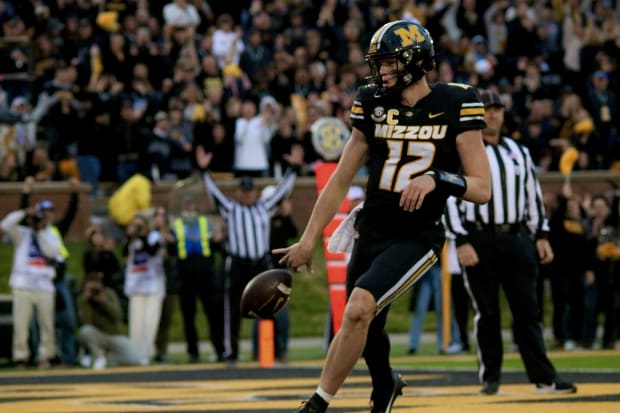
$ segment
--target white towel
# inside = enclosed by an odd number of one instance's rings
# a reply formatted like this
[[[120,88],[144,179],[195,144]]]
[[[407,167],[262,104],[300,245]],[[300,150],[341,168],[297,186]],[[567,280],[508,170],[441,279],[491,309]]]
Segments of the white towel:
[[[350,253],[352,249],[354,241],[354,226],[355,220],[364,203],[362,202],[354,208],[344,220],[340,224],[333,233],[328,242],[327,250],[333,253]]]

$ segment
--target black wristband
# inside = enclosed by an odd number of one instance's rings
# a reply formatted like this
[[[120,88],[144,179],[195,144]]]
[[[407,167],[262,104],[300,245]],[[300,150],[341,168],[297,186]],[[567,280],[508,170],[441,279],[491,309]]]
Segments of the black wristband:
[[[464,195],[467,189],[467,183],[463,175],[456,173],[451,173],[437,168],[433,168],[424,173],[434,178],[436,185],[436,189],[457,197]]]

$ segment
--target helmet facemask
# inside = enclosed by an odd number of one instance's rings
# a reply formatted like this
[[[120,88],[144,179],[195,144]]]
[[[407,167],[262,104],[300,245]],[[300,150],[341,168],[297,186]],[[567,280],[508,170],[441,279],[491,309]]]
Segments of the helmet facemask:
[[[371,56],[366,59],[371,69],[371,80],[377,87],[377,96],[383,96],[403,89],[423,77],[428,70],[424,65],[424,60],[420,59],[414,62],[413,58],[415,54],[411,48],[398,53]],[[396,71],[393,73],[397,78],[396,84],[390,87],[384,87],[383,80],[380,70],[381,62],[387,60],[392,60],[396,60]],[[431,64],[430,70],[433,69]]]

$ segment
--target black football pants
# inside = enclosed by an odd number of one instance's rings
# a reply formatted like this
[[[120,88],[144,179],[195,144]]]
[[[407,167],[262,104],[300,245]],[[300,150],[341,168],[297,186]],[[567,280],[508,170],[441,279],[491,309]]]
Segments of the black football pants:
[[[465,274],[467,287],[476,313],[475,323],[478,349],[479,376],[480,382],[499,382],[503,357],[503,345],[501,331],[499,288],[503,287],[513,318],[515,339],[529,379],[533,383],[551,383],[556,377],[556,371],[547,356],[539,318],[540,311],[537,296],[538,257],[535,244],[523,228],[519,233],[497,233],[488,230],[480,231],[470,231],[469,240],[478,254],[479,262],[476,266],[466,268]]]

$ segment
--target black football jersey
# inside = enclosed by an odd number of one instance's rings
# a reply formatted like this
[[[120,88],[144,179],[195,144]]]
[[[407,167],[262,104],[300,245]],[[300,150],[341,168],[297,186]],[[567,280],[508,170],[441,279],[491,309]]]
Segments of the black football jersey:
[[[381,226],[394,225],[398,228],[417,229],[427,227],[441,218],[448,195],[437,190],[428,194],[421,209],[413,212],[406,212],[398,205],[402,190],[411,179],[435,167],[450,172],[458,172],[461,166],[456,146],[456,137],[464,131],[485,128],[484,107],[474,88],[463,84],[437,84],[432,86],[432,91],[412,107],[401,104],[399,92],[383,97],[374,97],[375,86],[361,87],[351,109],[352,125],[364,134],[369,145],[367,165],[368,170],[367,197],[363,214]]]

